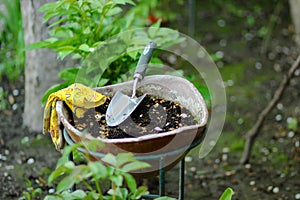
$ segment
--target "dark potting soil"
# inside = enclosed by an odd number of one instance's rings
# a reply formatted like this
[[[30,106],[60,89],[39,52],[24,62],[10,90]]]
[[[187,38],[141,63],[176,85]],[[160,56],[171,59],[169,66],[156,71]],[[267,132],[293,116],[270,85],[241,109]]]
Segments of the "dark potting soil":
[[[82,118],[78,118],[74,115],[74,119],[71,123],[75,126],[75,128],[81,131],[87,131],[95,137],[114,139],[115,138],[123,138],[138,137],[143,135],[152,134],[157,134],[174,130],[184,126],[193,125],[197,123],[190,111],[177,102],[168,101],[161,98],[156,98],[147,94],[146,96],[140,104],[131,115],[128,119],[119,125],[114,127],[110,127],[106,124],[105,115],[107,109],[110,102],[110,98],[107,98],[106,102],[102,105],[95,108],[89,109]]]

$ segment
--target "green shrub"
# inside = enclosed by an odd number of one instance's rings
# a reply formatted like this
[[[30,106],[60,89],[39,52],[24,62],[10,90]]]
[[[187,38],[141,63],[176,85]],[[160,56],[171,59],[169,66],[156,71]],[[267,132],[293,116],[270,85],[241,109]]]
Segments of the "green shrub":
[[[99,161],[92,161],[88,160],[86,164],[75,165],[74,162],[68,160],[69,153],[76,151],[76,149],[80,147],[87,151],[96,148],[100,148],[103,146],[97,141],[91,141],[91,142],[72,145],[64,148],[64,152],[62,156],[59,160],[56,168],[51,174],[48,179],[48,183],[52,184],[57,181],[56,192],[54,195],[48,195],[44,198],[47,200],[66,199],[64,200],[75,199],[113,199],[117,200],[132,199],[141,199],[142,195],[149,193],[145,186],[138,187],[134,178],[129,172],[149,167],[149,164],[136,160],[132,153],[122,153],[115,156],[111,154],[106,155]],[[110,182],[111,186],[104,194],[100,183],[107,180]],[[87,189],[78,189],[72,192],[68,190],[75,184],[81,184],[83,183]]]
[[[24,67],[25,63],[24,40],[24,34],[22,24],[22,17],[20,7],[20,0],[0,0],[1,5],[3,5],[4,10],[1,12],[0,10],[0,71],[0,81],[4,74],[12,81],[17,79],[23,72]]]

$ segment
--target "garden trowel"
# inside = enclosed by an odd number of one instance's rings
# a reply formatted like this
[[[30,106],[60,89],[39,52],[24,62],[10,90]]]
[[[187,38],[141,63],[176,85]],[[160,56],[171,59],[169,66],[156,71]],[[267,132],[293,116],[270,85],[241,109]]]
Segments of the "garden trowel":
[[[139,105],[146,95],[147,94],[141,95],[143,96],[136,97],[136,93],[137,83],[143,79],[148,64],[152,56],[152,54],[156,46],[156,42],[150,42],[145,48],[142,53],[140,57],[134,73],[134,78],[132,96],[130,97],[124,94],[119,91],[116,92],[111,101],[106,112],[106,121],[108,126],[116,126],[120,124],[127,119],[136,108]]]

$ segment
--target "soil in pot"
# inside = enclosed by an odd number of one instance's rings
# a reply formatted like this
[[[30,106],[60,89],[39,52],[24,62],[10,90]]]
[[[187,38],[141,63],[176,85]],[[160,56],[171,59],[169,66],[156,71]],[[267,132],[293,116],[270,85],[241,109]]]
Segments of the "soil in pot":
[[[147,95],[136,109],[131,115],[132,116],[118,126],[114,127],[109,127],[106,123],[105,114],[111,99],[109,97],[104,104],[95,108],[89,109],[82,118],[78,118],[73,114],[74,119],[69,122],[74,125],[75,128],[81,131],[89,132],[92,136],[96,137],[113,139],[116,138],[124,138],[137,137],[150,134],[157,134],[174,130],[184,126],[194,125],[197,123],[190,111],[180,104],[176,102],[166,100],[162,98],[157,98],[153,96]]]

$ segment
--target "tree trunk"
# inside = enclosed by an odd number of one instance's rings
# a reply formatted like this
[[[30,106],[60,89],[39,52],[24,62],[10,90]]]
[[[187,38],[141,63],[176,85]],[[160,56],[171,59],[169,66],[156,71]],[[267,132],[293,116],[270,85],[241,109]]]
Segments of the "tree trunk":
[[[41,131],[43,124],[43,108],[41,103],[41,99],[46,90],[54,84],[59,82],[58,73],[64,65],[64,64],[56,59],[56,54],[47,49],[39,49],[39,50],[26,51],[25,81],[25,106],[23,116],[23,124],[28,127],[32,131]],[[46,24],[42,23],[43,18],[43,14],[37,10],[43,4],[54,0],[21,0],[21,6],[23,23],[25,35],[25,41],[26,45],[48,38]]]
[[[300,48],[300,11],[299,13],[300,7],[300,0],[289,0],[291,16],[293,21],[295,34],[295,40],[299,48]]]

